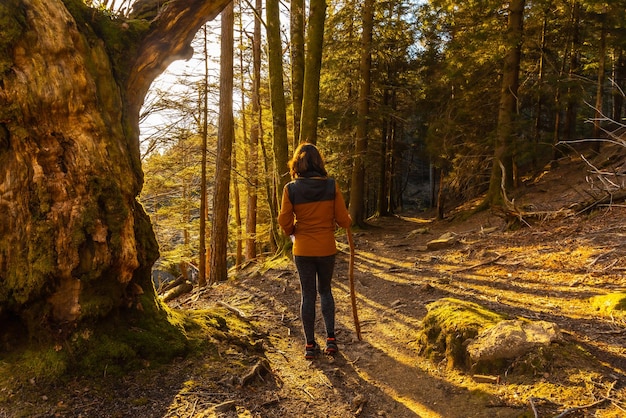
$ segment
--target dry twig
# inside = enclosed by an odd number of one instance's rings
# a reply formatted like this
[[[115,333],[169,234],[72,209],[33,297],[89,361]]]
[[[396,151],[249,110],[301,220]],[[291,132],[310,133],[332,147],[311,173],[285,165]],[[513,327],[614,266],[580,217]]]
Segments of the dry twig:
[[[599,400],[586,405],[576,406],[578,407],[571,407],[567,409],[561,413],[555,416],[554,418],[562,418],[571,413],[582,410],[592,408],[601,404],[607,401],[609,401],[615,404],[610,396],[611,393],[614,388],[617,381],[615,381],[608,385],[606,395],[601,397]]]
[[[467,267],[461,268],[454,271],[457,273],[462,272],[474,269],[474,268],[494,263],[503,257],[505,256],[501,254],[498,254],[495,258],[481,262],[472,265]]]
[[[238,318],[243,319],[248,319],[248,318],[245,313],[244,313],[239,309],[232,306],[222,301],[218,301],[217,304],[221,306],[234,313]]]
[[[538,418],[538,412],[534,403],[534,398],[530,397],[529,400],[533,413],[535,418]]]

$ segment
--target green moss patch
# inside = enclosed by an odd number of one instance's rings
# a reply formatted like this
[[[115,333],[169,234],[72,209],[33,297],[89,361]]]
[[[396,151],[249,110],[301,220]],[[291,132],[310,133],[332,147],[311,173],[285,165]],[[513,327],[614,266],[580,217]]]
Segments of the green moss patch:
[[[593,309],[604,316],[626,316],[626,293],[623,292],[619,293],[614,293],[592,297],[590,301]]]
[[[466,349],[467,343],[474,338],[483,330],[505,319],[505,316],[495,313],[475,303],[449,298],[445,298],[428,305],[428,312],[423,321],[423,329],[419,337],[420,354],[437,361],[445,359],[449,368],[469,368],[469,361]]]
[[[224,309],[187,311],[180,311],[161,306],[160,313],[156,315],[139,312],[128,317],[119,315],[96,324],[84,325],[72,331],[64,340],[40,342],[28,341],[8,352],[0,353],[0,388],[26,384],[31,380],[52,382],[75,376],[89,376],[122,375],[135,370],[158,367],[170,363],[175,359],[207,353],[217,353],[217,346],[223,343],[243,347],[248,351],[255,349],[254,332],[250,325]]]
[[[0,3],[0,75],[6,72],[12,65],[12,52],[13,46],[22,34],[25,22],[25,15],[19,1],[15,0],[7,0]]]
[[[117,77],[123,83],[127,80],[132,61],[127,60],[129,56],[135,56],[137,49],[150,27],[150,22],[144,20],[124,19],[116,17],[106,10],[101,10],[88,7],[80,0],[63,0],[66,6],[76,21],[78,29],[84,34],[90,43],[95,43],[103,40]]]

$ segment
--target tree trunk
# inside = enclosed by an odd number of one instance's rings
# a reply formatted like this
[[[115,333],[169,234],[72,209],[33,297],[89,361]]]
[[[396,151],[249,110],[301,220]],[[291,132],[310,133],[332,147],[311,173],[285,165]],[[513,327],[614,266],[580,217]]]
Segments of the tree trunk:
[[[301,121],[300,142],[309,142],[315,144],[317,141],[317,126],[319,111],[319,89],[323,46],[325,18],[326,12],[326,0],[310,0],[310,4],[309,23],[306,37],[307,51],[306,51]]]
[[[363,5],[363,26],[361,42],[360,74],[361,78],[359,88],[357,119],[356,137],[351,186],[349,209],[353,224],[362,226],[365,221],[364,205],[365,189],[365,158],[367,151],[367,145],[370,91],[371,87],[371,52],[373,21],[373,12],[374,0],[366,0]]]
[[[126,312],[126,308],[157,312],[159,307],[151,280],[151,267],[158,256],[158,248],[148,217],[136,200],[143,182],[138,141],[139,111],[151,82],[174,60],[191,56],[190,42],[203,23],[215,17],[228,0],[171,1],[149,26],[146,21],[112,19],[76,0],[7,0],[1,5],[0,49],[0,210],[0,321],[6,314],[21,320],[31,335],[51,328],[50,324],[66,323],[69,329],[82,320],[98,320],[114,312]]]
[[[249,181],[248,186],[247,218],[246,219],[246,258],[249,260],[256,258],[257,210],[258,195],[257,191],[259,184],[258,155],[261,121],[262,121],[260,103],[261,54],[261,22],[260,17],[256,14],[255,19],[252,45],[253,63],[253,81],[251,97],[252,102],[251,107],[252,118],[251,129],[249,139],[249,151],[247,173]],[[260,11],[262,7],[262,0],[256,0],[255,10]]]
[[[207,29],[205,24],[203,30],[204,40],[203,38],[204,70],[204,81],[202,84],[202,128],[201,173],[200,211],[199,232],[199,264],[198,287],[204,287],[207,283],[207,251],[206,247],[207,231],[207,227],[206,222],[208,218],[207,197],[207,157],[208,135],[208,84],[209,70],[208,66]]]
[[[614,74],[613,78],[615,83],[612,87],[613,100],[612,117],[613,124],[617,124],[621,123],[623,110],[624,100],[623,92],[625,87],[626,73],[626,58],[623,49],[618,47],[614,59]]]
[[[240,81],[240,93],[241,107],[242,111],[240,115],[242,136],[241,142],[245,151],[249,142],[247,128],[247,116],[245,110],[247,106],[246,99],[246,93],[244,61],[244,43],[243,45],[244,32],[242,2],[239,2],[238,23],[238,29],[239,43],[238,47],[239,67],[238,77]],[[243,252],[244,239],[243,234],[243,222],[241,214],[241,202],[240,191],[237,173],[239,173],[239,167],[237,155],[237,137],[232,138],[235,142],[233,146],[233,164],[236,172],[233,178],[233,190],[235,198],[235,212],[237,229],[236,260],[235,265],[238,272],[243,262],[244,257]],[[244,159],[247,169],[247,155]]]
[[[270,204],[273,209],[271,218],[272,226],[272,232],[276,240],[280,243],[280,237],[276,220],[278,213],[278,197],[289,180],[288,161],[288,142],[286,118],[286,107],[284,93],[282,58],[282,47],[280,33],[279,0],[266,0],[266,15],[269,70],[270,96],[272,117],[274,162],[274,176],[273,189],[270,199]]]
[[[577,96],[578,84],[576,80],[580,64],[580,37],[581,25],[580,21],[581,7],[579,0],[573,0],[571,8],[572,12],[572,34],[570,52],[570,59],[567,95],[567,102],[563,127],[563,135],[562,140],[570,140],[576,138],[576,118],[578,111],[578,101]]]
[[[388,147],[390,142],[389,138],[392,135],[391,120],[392,115],[388,114],[382,118],[379,166],[379,182],[378,189],[377,210],[378,216],[387,216],[390,214],[389,209],[389,179],[391,178],[388,154],[390,151]],[[386,88],[383,94],[382,108],[388,109],[389,108],[391,92],[389,88]]]
[[[595,112],[593,136],[592,148],[595,152],[599,152],[601,143],[600,138],[604,137],[602,130],[602,120],[604,117],[603,108],[604,90],[606,59],[607,18],[605,9],[605,11],[599,15],[601,22],[600,44],[598,50],[598,73],[596,87],[596,93]]]
[[[213,198],[213,214],[211,234],[211,258],[209,276],[209,283],[213,284],[219,281],[226,281],[228,277],[228,266],[227,262],[228,248],[229,202],[232,152],[234,136],[233,103],[233,88],[234,42],[234,7],[231,2],[223,11],[221,17],[220,83],[220,98],[215,187]]]
[[[508,51],[504,64],[496,137],[495,152],[487,201],[491,204],[499,204],[503,199],[501,187],[503,175],[504,179],[505,191],[513,187],[513,139],[514,133],[513,124],[515,119],[517,107],[517,94],[519,83],[519,73],[523,28],[523,14],[525,0],[511,0],[509,7],[508,30],[505,38]],[[502,171],[500,165],[504,167]]]
[[[531,145],[532,163],[533,169],[538,169],[539,166],[537,158],[539,143],[540,145],[543,130],[542,127],[542,121],[544,102],[544,95],[545,65],[546,55],[545,57],[546,45],[546,36],[548,24],[548,20],[549,8],[545,8],[543,15],[543,19],[541,35],[541,43],[537,83],[538,87],[537,100],[535,106],[535,116],[533,137]]]
[[[243,262],[243,243],[242,230],[241,201],[238,182],[238,178],[236,175],[232,176],[232,185],[234,201],[234,211],[236,230],[236,242],[235,269],[239,271]],[[235,143],[233,149],[233,154],[232,159],[235,165],[236,170],[237,154],[237,148]]]
[[[305,63],[305,51],[304,47],[305,33],[305,25],[304,0],[291,0],[290,23],[291,45],[291,78],[293,111],[293,150],[297,147],[300,136],[300,129],[304,83]]]
[[[572,0],[570,17],[569,22],[568,39],[565,44],[565,48],[562,54],[563,59],[562,60],[558,75],[558,80],[562,80],[567,68],[568,56],[571,64],[572,62],[572,56],[576,52],[574,40],[577,38],[578,17],[576,11],[577,0]],[[554,103],[556,108],[553,135],[553,146],[552,165],[555,166],[559,158],[563,155],[560,147],[556,145],[561,141],[561,122],[562,110],[564,107],[561,102],[562,98],[561,92],[563,91],[562,83],[557,83],[555,90]]]

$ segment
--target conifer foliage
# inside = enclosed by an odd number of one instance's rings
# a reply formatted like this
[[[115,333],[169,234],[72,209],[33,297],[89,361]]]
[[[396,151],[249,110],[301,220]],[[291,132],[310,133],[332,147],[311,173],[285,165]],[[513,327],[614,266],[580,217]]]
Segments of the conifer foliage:
[[[239,9],[245,21],[263,18],[265,49],[258,78],[251,70],[238,75],[248,81],[241,84],[244,107],[234,118],[240,126],[244,118],[262,122],[250,132],[237,131],[241,159],[249,172],[248,158],[260,155],[259,170],[264,173],[252,192],[250,178],[239,185],[244,200],[262,196],[257,209],[262,215],[254,221],[261,234],[248,224],[251,235],[242,235],[250,247],[273,251],[280,242],[274,222],[281,187],[285,180],[285,158],[300,140],[314,140],[326,155],[331,174],[339,180],[356,223],[363,225],[368,217],[389,215],[408,207],[425,208],[439,206],[439,216],[445,216],[446,205],[485,194],[485,204],[499,205],[500,193],[515,189],[524,175],[533,173],[562,153],[561,141],[606,136],[623,114],[623,87],[626,81],[626,65],[623,56],[623,20],[616,18],[625,5],[581,0],[500,2],[496,0],[474,2],[394,0],[382,2],[359,2],[352,0],[334,0],[326,3],[322,60],[317,107],[302,102],[302,82],[306,65],[302,49],[310,34],[305,23],[313,9],[306,10],[301,2],[270,4],[270,15],[264,14],[265,4],[242,3]],[[252,62],[251,34],[243,29],[240,51],[245,62]],[[230,239],[229,255],[235,252],[235,240]],[[263,132],[258,143],[246,140]],[[255,258],[259,252],[247,250],[248,258]],[[282,97],[285,101],[288,118],[283,115]],[[263,87],[255,93],[254,82]],[[231,205],[231,219],[237,218]],[[310,115],[316,120],[311,128]]]

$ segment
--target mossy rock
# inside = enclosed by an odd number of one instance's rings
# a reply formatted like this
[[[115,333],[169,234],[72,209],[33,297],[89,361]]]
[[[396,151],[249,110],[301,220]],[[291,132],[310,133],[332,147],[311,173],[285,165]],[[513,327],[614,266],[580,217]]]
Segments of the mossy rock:
[[[563,336],[557,324],[545,321],[533,321],[522,319],[501,321],[483,331],[471,342],[467,346],[467,351],[472,362],[472,371],[482,373],[497,373],[507,368],[509,364],[530,354],[538,359],[545,358],[542,354],[544,348],[550,347],[555,343],[560,344],[564,342]]]
[[[501,314],[495,313],[475,303],[449,298],[444,298],[432,303],[427,306],[428,312],[423,320],[423,329],[419,337],[420,354],[436,361],[446,360],[448,368],[457,368],[468,369],[470,365],[469,356],[466,349],[468,343],[483,330],[494,325],[507,318]]]

